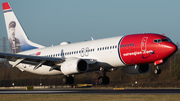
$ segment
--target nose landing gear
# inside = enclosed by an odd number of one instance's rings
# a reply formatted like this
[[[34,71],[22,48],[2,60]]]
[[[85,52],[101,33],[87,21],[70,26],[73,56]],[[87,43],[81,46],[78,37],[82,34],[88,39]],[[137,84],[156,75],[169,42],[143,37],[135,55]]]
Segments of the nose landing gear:
[[[160,74],[161,73],[161,69],[159,69],[158,65],[157,67],[154,71],[155,74]]]
[[[161,69],[159,69],[158,65],[159,65],[163,63],[163,59],[161,59],[156,61],[155,60],[154,65],[157,65],[157,69],[154,70],[155,75],[156,74],[160,74],[161,73]]]

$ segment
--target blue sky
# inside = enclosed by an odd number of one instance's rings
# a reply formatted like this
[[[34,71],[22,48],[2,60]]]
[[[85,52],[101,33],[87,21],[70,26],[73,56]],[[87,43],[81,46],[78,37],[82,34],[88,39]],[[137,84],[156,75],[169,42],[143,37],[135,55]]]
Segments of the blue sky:
[[[179,42],[180,22],[180,0],[88,0],[90,1],[84,0],[1,0],[0,3],[9,2],[11,7],[19,20],[30,40],[36,43],[41,44],[45,46],[58,45],[63,41],[78,42],[86,40],[91,40],[91,36],[95,39],[111,37],[120,36],[129,34],[142,33],[157,33],[161,34],[163,33],[171,39],[175,43]],[[2,7],[0,9],[0,38],[7,37],[7,35]]]

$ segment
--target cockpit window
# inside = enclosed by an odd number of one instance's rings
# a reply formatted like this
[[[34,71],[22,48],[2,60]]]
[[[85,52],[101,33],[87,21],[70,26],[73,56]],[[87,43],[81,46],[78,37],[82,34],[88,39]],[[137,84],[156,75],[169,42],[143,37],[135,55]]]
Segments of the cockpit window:
[[[154,41],[155,43],[166,42],[166,41],[173,42],[168,38],[166,39],[155,39]]]
[[[157,39],[155,39],[154,42],[157,43],[158,43]]]
[[[172,40],[168,38],[166,39],[170,42],[172,42]]]
[[[168,41],[168,39],[162,39],[162,42]]]
[[[159,43],[163,41],[160,39],[155,39],[154,41],[155,43]]]

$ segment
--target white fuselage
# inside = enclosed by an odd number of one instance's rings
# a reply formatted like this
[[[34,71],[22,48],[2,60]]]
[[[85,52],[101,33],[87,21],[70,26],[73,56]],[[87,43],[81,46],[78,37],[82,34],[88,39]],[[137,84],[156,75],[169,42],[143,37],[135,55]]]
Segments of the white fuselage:
[[[109,64],[110,66],[115,67],[125,66],[121,61],[119,57],[118,48],[118,44],[122,37],[122,36],[118,37],[114,37],[110,38],[102,39],[95,40],[82,42],[69,44],[64,42],[61,45],[36,49],[31,50],[18,53],[19,54],[32,55],[36,55],[39,51],[40,53],[41,54],[37,56],[40,56],[53,57],[65,59],[73,58],[88,59],[93,59],[97,60],[97,62]],[[31,65],[21,63],[15,67],[18,67],[20,70],[25,71],[26,71],[38,74],[49,75],[53,75],[62,74],[61,71],[55,70],[49,71],[51,67],[43,65],[36,70],[33,70],[34,66],[35,65]],[[13,64],[13,62],[10,62],[10,64]]]

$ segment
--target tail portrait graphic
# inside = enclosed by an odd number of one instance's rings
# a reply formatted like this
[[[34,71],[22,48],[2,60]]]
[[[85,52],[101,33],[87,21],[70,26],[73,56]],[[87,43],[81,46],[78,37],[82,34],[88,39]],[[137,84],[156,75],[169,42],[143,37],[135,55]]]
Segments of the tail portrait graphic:
[[[15,31],[16,23],[15,21],[11,21],[9,24],[9,35],[10,33],[8,40],[9,38],[9,43],[11,51],[11,53],[17,53],[22,51],[20,42],[18,38],[16,38],[15,33],[16,35]]]
[[[40,48],[45,47],[43,46],[30,41],[27,36],[19,22],[13,11],[8,2],[6,2],[2,4],[3,8],[4,15],[6,26],[7,31],[8,35],[9,42],[11,53],[16,54],[14,53],[18,53],[22,51],[26,51],[28,50]]]

